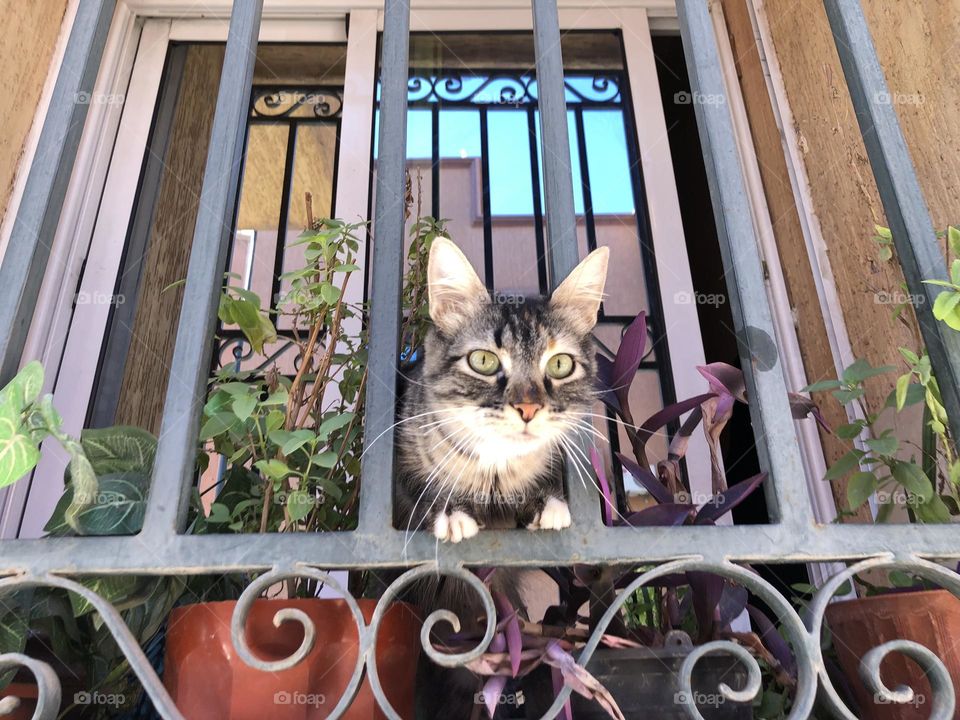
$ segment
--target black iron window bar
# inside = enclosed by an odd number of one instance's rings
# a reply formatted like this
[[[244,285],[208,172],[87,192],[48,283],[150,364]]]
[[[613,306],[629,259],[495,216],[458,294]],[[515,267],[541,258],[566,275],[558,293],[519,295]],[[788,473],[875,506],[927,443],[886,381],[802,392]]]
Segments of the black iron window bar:
[[[273,664],[257,660],[249,651],[241,632],[250,603],[269,583],[290,575],[318,578],[339,589],[320,569],[414,566],[386,591],[370,624],[360,624],[360,649],[355,674],[330,716],[339,717],[351,701],[365,668],[376,696],[390,718],[398,718],[383,694],[372,650],[380,618],[402,584],[439,569],[473,584],[493,617],[490,595],[464,566],[594,563],[658,564],[627,589],[677,571],[704,570],[731,578],[762,598],[776,615],[796,652],[799,678],[790,718],[808,718],[819,686],[837,717],[851,718],[826,674],[819,643],[823,612],[832,594],[852,575],[874,567],[907,569],[960,595],[960,578],[937,563],[960,555],[956,529],[951,525],[820,526],[815,523],[806,491],[781,365],[767,342],[773,333],[756,242],[727,106],[697,105],[697,117],[748,387],[761,462],[774,481],[766,484],[773,520],[770,525],[730,527],[613,528],[602,525],[595,498],[576,482],[569,485],[574,527],[530,544],[521,532],[489,530],[465,544],[437,549],[431,538],[415,537],[401,554],[403,533],[392,528],[393,441],[390,433],[370,445],[394,421],[395,397],[390,391],[369,392],[359,529],[348,533],[224,536],[181,535],[193,478],[195,443],[211,357],[218,295],[234,212],[263,0],[238,0],[234,5],[172,368],[179,381],[169,385],[145,525],[138,536],[4,541],[0,546],[0,593],[37,585],[61,587],[85,597],[96,607],[163,717],[182,718],[115,608],[70,577],[101,574],[177,574],[246,571],[266,572],[242,596],[232,627],[238,651],[251,666],[278,669],[296,664],[304,652]],[[116,0],[81,1],[0,275],[0,382],[7,383],[17,371],[88,108],[73,98],[92,91]],[[935,235],[893,106],[875,101],[887,88],[859,0],[824,0],[885,209],[910,291],[928,299],[917,306],[922,332],[952,420],[960,422],[960,335],[952,334],[932,318],[933,289],[921,280],[945,277]],[[370,325],[370,372],[392,388],[399,337],[409,33],[409,0],[385,0],[380,143]],[[578,262],[558,18],[556,0],[532,0],[541,115],[550,285],[556,285]],[[813,601],[807,626],[776,588],[736,563],[816,561],[853,561],[849,568],[826,583]],[[678,15],[694,92],[718,96],[725,90],[707,1],[677,0]],[[930,718],[953,718],[955,696],[943,663],[915,643],[896,639],[877,648],[865,670],[879,688],[879,661],[893,650],[908,653],[929,671],[934,691]],[[25,665],[38,677],[41,695],[38,717],[54,717],[60,689],[49,667],[18,654],[0,658],[0,666]],[[752,669],[746,697],[760,690],[757,662],[737,645],[722,643]],[[681,671],[680,684],[689,692],[692,665],[716,646],[695,648]],[[600,643],[598,630],[578,658],[584,664]],[[459,661],[479,656],[494,635],[491,623],[482,644]],[[554,716],[570,692],[566,687],[545,717]],[[619,608],[613,606],[601,622],[601,631]],[[693,719],[701,716],[690,702],[684,707]]]

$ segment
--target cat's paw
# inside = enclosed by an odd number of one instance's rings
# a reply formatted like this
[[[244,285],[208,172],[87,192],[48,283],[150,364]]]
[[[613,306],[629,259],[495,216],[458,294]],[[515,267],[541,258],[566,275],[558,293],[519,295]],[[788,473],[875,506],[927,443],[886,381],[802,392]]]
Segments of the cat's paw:
[[[455,511],[448,514],[442,512],[435,520],[433,526],[433,534],[439,541],[457,543],[477,535],[479,526],[476,520],[462,511]]]
[[[565,501],[560,499],[551,497],[546,502],[541,512],[537,514],[532,523],[528,525],[528,529],[533,530],[560,530],[571,526],[571,517],[568,505]]]

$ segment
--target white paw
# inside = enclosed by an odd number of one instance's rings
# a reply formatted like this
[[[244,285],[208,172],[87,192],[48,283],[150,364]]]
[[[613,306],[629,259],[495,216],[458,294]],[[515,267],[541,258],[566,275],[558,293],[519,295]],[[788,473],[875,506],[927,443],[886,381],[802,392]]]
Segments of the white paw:
[[[475,519],[461,511],[455,511],[449,514],[444,513],[437,517],[433,525],[433,534],[438,540],[456,543],[477,535],[479,526]]]
[[[543,509],[528,527],[530,530],[560,530],[571,526],[571,517],[569,508],[566,502],[560,499],[551,497],[547,500]]]

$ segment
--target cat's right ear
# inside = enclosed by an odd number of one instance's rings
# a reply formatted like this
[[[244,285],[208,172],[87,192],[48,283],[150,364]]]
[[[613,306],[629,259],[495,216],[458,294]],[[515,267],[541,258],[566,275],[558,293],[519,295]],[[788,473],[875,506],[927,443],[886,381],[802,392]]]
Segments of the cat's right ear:
[[[461,250],[450,239],[440,236],[433,240],[430,250],[427,275],[428,285],[429,309],[432,320],[441,331],[447,334],[453,333],[485,304],[489,302],[489,294],[468,260]]]

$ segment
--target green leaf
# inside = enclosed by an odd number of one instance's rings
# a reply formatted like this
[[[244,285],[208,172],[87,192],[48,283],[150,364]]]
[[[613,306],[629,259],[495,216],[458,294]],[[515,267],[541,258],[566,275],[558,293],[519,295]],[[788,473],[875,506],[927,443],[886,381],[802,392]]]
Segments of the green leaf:
[[[301,429],[291,433],[291,437],[282,445],[281,452],[286,456],[290,456],[305,445],[309,443],[316,442],[316,436],[312,431],[305,429]]]
[[[863,456],[863,452],[855,449],[848,452],[829,468],[824,477],[825,480],[832,480],[842,478],[859,466],[859,461]]]
[[[257,397],[253,395],[237,395],[234,400],[232,406],[235,416],[241,421],[247,420],[251,415],[255,409],[258,403]]]
[[[32,361],[23,367],[0,393],[0,404],[12,403],[17,413],[22,412],[26,407],[37,399],[42,388],[44,377],[44,371],[42,365],[37,361]]]
[[[893,455],[897,450],[899,446],[899,441],[896,437],[890,436],[868,439],[865,444],[876,454],[886,456]]]
[[[837,390],[832,393],[835,398],[842,404],[846,404],[864,396],[865,392],[862,387],[857,387],[850,390]]]
[[[231,413],[222,412],[207,418],[200,431],[200,440],[205,440],[216,437],[228,432],[240,423],[235,413]]]
[[[851,477],[847,487],[847,497],[850,510],[854,511],[858,508],[876,491],[878,484],[877,479],[873,473],[867,472],[857,472]]]
[[[878,253],[879,259],[884,262],[891,260],[893,256],[893,252],[892,248],[889,244],[885,244],[879,248]]]
[[[0,406],[0,488],[14,483],[35,467],[40,457],[39,450],[30,437],[22,431],[19,413],[10,402]]]
[[[206,518],[208,523],[219,524],[228,523],[231,519],[231,515],[229,509],[224,505],[220,503],[212,503],[209,516]]]
[[[918,583],[915,577],[909,574],[899,570],[892,570],[888,576],[890,581],[893,586],[902,588],[913,587]]]
[[[949,476],[950,480],[953,485],[960,485],[960,459],[953,462],[950,466],[949,471]]]
[[[859,436],[865,426],[865,422],[862,420],[858,420],[852,423],[843,425],[837,428],[836,433],[837,437],[844,439],[852,439]]]
[[[338,453],[331,451],[327,451],[314,455],[312,459],[313,464],[319,467],[328,469],[333,467],[336,465],[338,458]]]
[[[128,575],[111,575],[93,578],[83,578],[78,581],[97,594],[112,605],[118,605],[122,603],[137,591],[140,581],[136,576]],[[83,597],[75,593],[68,593],[75,617],[81,617],[94,611],[95,607]]]
[[[949,523],[953,520],[949,509],[940,496],[934,494],[927,502],[915,505],[913,508],[916,516],[921,522],[930,524],[943,523]]]
[[[951,281],[956,285],[960,285],[960,259],[955,259],[951,264],[950,273]]]
[[[927,502],[933,494],[933,489],[929,479],[917,464],[910,462],[896,462],[891,469],[894,478],[899,484],[918,498],[921,503]]]
[[[825,380],[809,385],[801,390],[804,392],[811,392],[833,390],[842,387],[842,383],[837,380]]]
[[[72,484],[68,486],[55,507],[50,519],[44,529],[48,533],[55,536],[74,535],[103,536],[116,535],[133,535],[141,530],[149,484],[149,475],[133,472],[103,475],[97,480],[98,486],[95,496],[85,503],[74,503],[74,488]],[[72,525],[68,520],[70,509],[74,509]]]
[[[865,359],[859,359],[844,370],[842,379],[846,385],[855,385],[869,378],[885,374],[897,369],[892,366],[872,367]]]
[[[880,237],[888,240],[892,239],[892,234],[889,228],[883,226],[875,225],[875,230],[876,234]]]
[[[908,383],[903,400],[903,407],[909,407],[923,401],[925,396],[925,388],[920,383]],[[899,387],[888,395],[885,405],[887,407],[893,408],[897,407],[898,400],[897,395]],[[909,374],[901,377],[909,377]]]
[[[83,430],[81,434],[81,446],[96,475],[104,475],[130,471],[145,474],[152,472],[156,454],[157,440],[152,434],[140,428],[128,426],[115,426],[107,428]]]
[[[960,229],[954,226],[949,226],[947,229],[948,242],[951,250],[954,255],[960,255]]]
[[[320,294],[325,303],[332,306],[338,302],[340,298],[340,289],[328,283],[323,283],[320,288]]]
[[[304,491],[299,489],[288,493],[286,507],[292,520],[297,521],[301,520],[307,516],[315,504],[315,498]]]
[[[960,301],[960,293],[953,291],[943,291],[938,294],[933,306],[933,313],[935,318],[939,320],[943,320],[954,311]]]
[[[293,471],[283,462],[275,458],[270,460],[260,460],[253,465],[271,480],[281,480],[290,475]]]
[[[899,377],[897,381],[895,391],[896,403],[896,407],[898,411],[902,410],[905,406],[908,390],[911,382],[912,374],[904,374]]]
[[[354,418],[354,412],[345,412],[327,419],[323,421],[317,431],[317,437],[321,439],[326,439],[333,432],[349,424]]]

